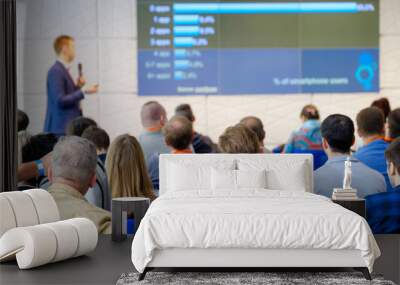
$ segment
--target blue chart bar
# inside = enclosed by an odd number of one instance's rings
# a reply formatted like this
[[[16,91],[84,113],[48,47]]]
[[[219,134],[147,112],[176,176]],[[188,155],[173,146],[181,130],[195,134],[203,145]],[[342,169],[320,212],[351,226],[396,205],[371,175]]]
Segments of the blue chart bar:
[[[190,37],[175,37],[174,40],[174,46],[179,47],[193,47],[194,45],[194,38]]]
[[[196,36],[200,35],[200,27],[198,26],[174,26],[173,31],[175,36]]]
[[[185,73],[181,71],[175,71],[174,74],[174,79],[177,80],[181,80],[185,79]]]
[[[186,58],[187,54],[187,51],[184,49],[176,49],[175,48],[174,53],[175,58]]]
[[[178,3],[173,5],[173,10],[175,14],[274,14],[297,13],[356,13],[360,11],[356,2],[330,2],[326,3],[318,2],[312,2],[300,3],[289,2],[285,3]]]
[[[198,15],[174,15],[173,20],[175,25],[188,25],[199,24],[200,22],[200,16]]]
[[[175,69],[186,69],[191,67],[191,62],[188,60],[176,60],[175,59],[174,64]]]

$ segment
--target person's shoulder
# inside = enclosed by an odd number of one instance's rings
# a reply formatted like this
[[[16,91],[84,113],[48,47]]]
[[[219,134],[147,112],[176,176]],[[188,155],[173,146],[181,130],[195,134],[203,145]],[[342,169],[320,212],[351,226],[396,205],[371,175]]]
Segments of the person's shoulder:
[[[61,64],[57,61],[55,61],[49,69],[49,73],[54,72],[59,72],[63,70]]]
[[[360,172],[361,171],[362,171],[369,175],[382,177],[383,179],[383,175],[374,169],[370,167],[363,162],[359,160],[358,160],[356,164],[354,164],[354,168],[358,168]]]
[[[319,169],[314,170],[314,176],[320,176],[329,174],[333,174],[331,173],[334,172],[339,168],[337,167],[335,167],[330,163],[326,162],[325,164],[318,168]]]
[[[362,162],[360,160],[359,163],[356,164],[355,168],[357,168],[357,170],[365,180],[364,181],[369,184],[374,181],[377,183],[379,183],[385,190],[386,188],[386,184],[384,176],[380,173],[374,169],[371,168]]]

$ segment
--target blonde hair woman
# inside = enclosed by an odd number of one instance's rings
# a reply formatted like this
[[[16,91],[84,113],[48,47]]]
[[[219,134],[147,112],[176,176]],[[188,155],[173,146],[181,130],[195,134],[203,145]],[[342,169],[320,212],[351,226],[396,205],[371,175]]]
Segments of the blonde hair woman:
[[[143,151],[139,143],[135,137],[127,134],[125,134],[117,137],[112,143],[108,151],[106,161],[106,170],[108,177],[109,186],[111,190],[112,197],[146,197],[153,201],[156,198],[152,186],[146,167]]]

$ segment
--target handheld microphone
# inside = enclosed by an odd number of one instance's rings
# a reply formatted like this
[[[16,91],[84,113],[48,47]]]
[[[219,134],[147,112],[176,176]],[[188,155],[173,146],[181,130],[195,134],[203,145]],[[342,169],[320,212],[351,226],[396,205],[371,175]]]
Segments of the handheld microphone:
[[[83,67],[82,63],[78,63],[78,73],[79,77],[82,77],[83,75]]]

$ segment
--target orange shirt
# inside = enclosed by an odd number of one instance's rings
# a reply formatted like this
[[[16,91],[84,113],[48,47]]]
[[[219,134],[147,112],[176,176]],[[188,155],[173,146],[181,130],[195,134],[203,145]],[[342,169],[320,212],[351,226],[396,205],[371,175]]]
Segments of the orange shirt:
[[[175,154],[191,154],[193,153],[191,149],[177,150],[175,149],[170,153]]]

